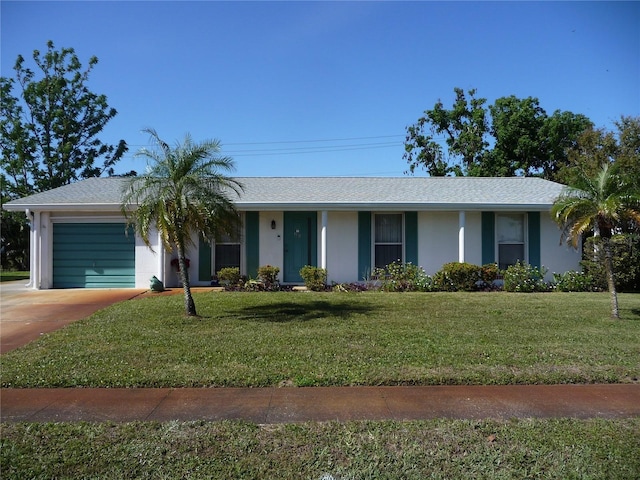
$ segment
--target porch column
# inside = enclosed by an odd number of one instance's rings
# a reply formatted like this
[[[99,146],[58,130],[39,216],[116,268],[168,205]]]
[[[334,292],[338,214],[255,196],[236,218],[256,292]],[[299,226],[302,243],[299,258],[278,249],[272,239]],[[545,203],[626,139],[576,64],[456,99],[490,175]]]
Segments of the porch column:
[[[321,268],[326,269],[327,267],[327,234],[328,212],[323,210],[321,213],[321,264]]]
[[[459,262],[464,264],[465,260],[465,226],[466,220],[465,215],[465,211],[459,211],[459,236],[458,240],[459,250]]]
[[[32,289],[40,289],[41,273],[43,267],[41,257],[41,217],[40,212],[34,212],[30,220],[32,229],[32,240],[30,246],[31,250],[30,259],[33,263],[33,267],[32,276],[30,280],[30,285]]]
[[[166,286],[167,280],[165,277],[165,250],[161,234],[158,230],[158,250],[159,248],[158,257],[158,277]]]
[[[30,225],[29,236],[29,250],[30,254],[29,263],[29,282],[24,286],[34,288],[35,280],[35,270],[36,266],[35,257],[35,237],[34,233],[35,229],[34,224],[33,213],[28,209],[26,209],[25,214]]]

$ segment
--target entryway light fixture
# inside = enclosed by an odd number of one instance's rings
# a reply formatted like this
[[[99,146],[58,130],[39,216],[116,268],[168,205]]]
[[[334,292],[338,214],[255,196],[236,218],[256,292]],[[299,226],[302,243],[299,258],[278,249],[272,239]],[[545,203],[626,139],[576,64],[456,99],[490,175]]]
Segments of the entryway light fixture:
[[[277,221],[273,220],[271,222],[271,229],[274,230],[276,229],[276,222]]]

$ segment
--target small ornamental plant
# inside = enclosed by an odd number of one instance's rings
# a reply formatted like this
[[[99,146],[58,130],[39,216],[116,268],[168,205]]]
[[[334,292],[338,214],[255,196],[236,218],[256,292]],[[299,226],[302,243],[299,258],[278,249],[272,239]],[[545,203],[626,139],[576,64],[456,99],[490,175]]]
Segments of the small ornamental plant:
[[[306,265],[300,270],[300,274],[307,288],[312,291],[322,291],[326,289],[327,275],[327,270],[322,268]]]
[[[265,291],[276,291],[280,289],[280,283],[279,285],[278,275],[280,271],[279,267],[269,265],[265,265],[258,268],[258,279]]]
[[[235,286],[239,284],[241,280],[240,272],[238,267],[227,267],[220,269],[217,273],[218,280],[230,286]]]

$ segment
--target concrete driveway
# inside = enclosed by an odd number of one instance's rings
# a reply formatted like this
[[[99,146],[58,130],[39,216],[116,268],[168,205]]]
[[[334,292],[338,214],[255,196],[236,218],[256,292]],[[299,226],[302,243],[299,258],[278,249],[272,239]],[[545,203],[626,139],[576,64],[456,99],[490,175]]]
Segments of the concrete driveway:
[[[0,282],[0,354],[13,350],[36,339],[41,335],[61,328],[68,324],[86,317],[101,309],[118,302],[134,298],[144,293],[145,289],[70,289],[36,290],[25,287],[26,281]]]

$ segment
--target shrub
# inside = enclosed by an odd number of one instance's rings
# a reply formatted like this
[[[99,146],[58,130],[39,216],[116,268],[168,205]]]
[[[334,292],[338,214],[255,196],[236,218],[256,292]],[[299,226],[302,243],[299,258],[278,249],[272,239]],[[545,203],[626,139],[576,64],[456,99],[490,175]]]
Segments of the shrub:
[[[610,241],[613,260],[613,268],[615,275],[616,288],[620,291],[640,291],[640,235],[634,234],[613,235]],[[598,237],[590,237],[584,242],[582,266],[585,273],[591,276],[595,287],[602,290],[608,289],[602,254],[603,247],[596,248],[598,243],[603,240]]]
[[[269,265],[265,265],[258,268],[258,282],[253,282],[254,286],[248,289],[254,289],[254,287],[260,290],[271,291],[276,291],[280,289],[280,285],[277,277],[280,271],[279,267]],[[255,285],[256,283],[260,284],[256,287]],[[251,282],[247,282],[248,284]]]
[[[497,263],[484,264],[480,269],[480,278],[483,283],[487,286],[491,286],[498,277],[500,273]]]
[[[478,283],[481,279],[481,267],[468,263],[452,262],[443,265],[442,269],[435,274],[434,279],[434,289],[444,291],[473,291],[478,289]]]
[[[300,274],[304,282],[306,287],[310,290],[315,291],[321,291],[325,290],[326,286],[327,276],[327,270],[322,268],[317,267],[308,265],[304,265],[300,270]]]
[[[384,269],[378,268],[374,270],[374,276],[379,280],[381,290],[398,292],[411,291],[430,291],[432,288],[432,281],[431,277],[427,275],[421,267],[414,265],[411,262],[405,263],[397,261],[386,266]]]
[[[228,283],[228,285],[232,286],[236,286],[240,283],[241,277],[239,268],[235,267],[227,267],[220,269],[217,273],[218,280]]]
[[[568,271],[564,273],[553,273],[554,281],[554,288],[559,291],[568,292],[587,292],[595,290],[592,277],[586,273],[574,271]]]
[[[527,293],[534,292],[542,292],[550,290],[548,284],[544,281],[544,277],[547,271],[544,267],[538,268],[519,261],[514,265],[510,265],[504,273],[504,290],[510,292],[523,292]]]

